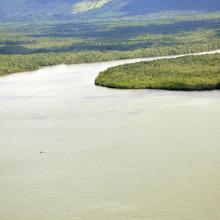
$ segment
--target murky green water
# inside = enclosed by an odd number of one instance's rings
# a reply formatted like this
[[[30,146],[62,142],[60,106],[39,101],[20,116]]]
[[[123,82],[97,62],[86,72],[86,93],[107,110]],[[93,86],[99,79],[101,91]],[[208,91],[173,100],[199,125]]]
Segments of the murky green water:
[[[220,91],[204,92],[177,92],[141,90],[137,91],[113,90],[94,86],[93,81],[98,72],[121,61],[95,64],[49,67],[33,73],[12,75],[0,79],[0,220],[140,220],[215,220],[220,219]]]

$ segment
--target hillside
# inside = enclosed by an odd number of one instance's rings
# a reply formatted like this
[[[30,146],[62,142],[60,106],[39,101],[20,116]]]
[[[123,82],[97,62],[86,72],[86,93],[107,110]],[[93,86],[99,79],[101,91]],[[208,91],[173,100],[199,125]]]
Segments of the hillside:
[[[206,11],[204,12],[211,11],[216,11],[220,10],[220,1],[218,0],[166,0],[134,0],[129,2],[126,5],[120,9],[122,11],[128,15],[136,15],[148,13],[152,13],[166,11]]]
[[[156,13],[166,11],[220,11],[220,0],[181,0],[183,1],[175,0],[1,0],[0,13],[0,20],[30,19],[30,18],[34,19],[38,18],[45,19],[61,18],[64,19],[75,18],[79,16],[98,17],[104,17],[127,16],[140,15],[152,13]]]

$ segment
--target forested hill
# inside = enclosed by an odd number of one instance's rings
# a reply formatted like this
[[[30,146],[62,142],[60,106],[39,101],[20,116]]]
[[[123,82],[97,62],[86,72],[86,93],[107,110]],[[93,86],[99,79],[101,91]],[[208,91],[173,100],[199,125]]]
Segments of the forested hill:
[[[139,14],[152,13],[164,11],[176,11],[174,10],[181,11],[216,11],[220,10],[220,1],[218,0],[134,0],[129,2],[121,9],[121,10],[127,14],[130,15]]]
[[[39,18],[44,19],[49,19],[58,18],[67,19],[71,17],[83,16],[98,17],[106,17],[125,16],[140,15],[165,11],[220,11],[220,0],[152,0],[1,0],[0,11],[0,19],[2,20],[33,19]]]

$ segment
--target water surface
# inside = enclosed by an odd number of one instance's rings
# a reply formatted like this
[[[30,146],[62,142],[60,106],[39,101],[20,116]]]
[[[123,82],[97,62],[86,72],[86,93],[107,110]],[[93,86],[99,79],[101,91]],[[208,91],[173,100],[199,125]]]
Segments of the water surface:
[[[94,80],[98,72],[110,67],[128,61],[117,61],[104,63],[49,67],[30,73],[23,73],[0,78],[0,215],[0,220],[138,220],[216,220],[220,218],[220,91],[202,92],[179,92],[140,90],[116,90],[94,86]]]

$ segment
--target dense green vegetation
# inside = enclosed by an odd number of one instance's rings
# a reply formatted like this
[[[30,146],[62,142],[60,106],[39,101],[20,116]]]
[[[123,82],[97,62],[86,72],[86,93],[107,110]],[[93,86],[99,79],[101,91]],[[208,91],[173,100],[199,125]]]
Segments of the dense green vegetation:
[[[7,75],[11,73],[15,73],[20,72],[36,70],[41,67],[60,64],[70,64],[85,63],[89,63],[105,61],[134,58],[141,57],[149,57],[163,55],[168,55],[182,53],[195,52],[202,51],[197,48],[192,49],[192,48],[182,48],[177,49],[170,47],[159,47],[157,48],[142,49],[131,51],[115,51],[103,52],[99,51],[77,52],[73,53],[69,52],[63,53],[43,53],[23,55],[0,55],[0,76]],[[205,51],[213,48],[202,49]]]
[[[143,62],[132,64],[123,65],[116,67],[111,68],[103,72],[97,77],[95,81],[96,85],[104,86],[112,88],[129,89],[158,89],[177,90],[181,90],[194,91],[220,89],[220,57],[219,53],[214,55],[190,56],[180,58],[170,59],[165,59],[149,62]]]
[[[69,20],[55,20],[23,22],[8,22],[0,23],[0,75],[6,75],[10,73],[19,72],[38,69],[38,67],[64,63],[69,64],[88,62],[92,62],[131,58],[165,55],[196,52],[212,50],[220,48],[220,13],[197,13],[167,12],[158,14],[128,17],[123,17],[119,20],[113,19]]]
[[[119,18],[123,16],[144,15],[166,11],[185,11],[183,12],[191,11],[196,12],[200,11],[207,12],[220,11],[220,4],[219,0],[149,0],[55,0],[1,0],[0,15],[0,20],[20,20],[41,19],[45,20],[57,18],[60,19],[70,19],[74,18],[83,17],[89,20],[92,18],[97,17],[102,18],[100,17],[110,18],[115,17]]]

